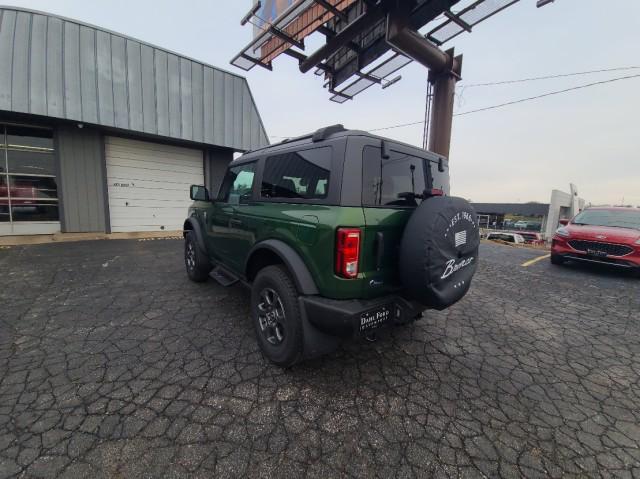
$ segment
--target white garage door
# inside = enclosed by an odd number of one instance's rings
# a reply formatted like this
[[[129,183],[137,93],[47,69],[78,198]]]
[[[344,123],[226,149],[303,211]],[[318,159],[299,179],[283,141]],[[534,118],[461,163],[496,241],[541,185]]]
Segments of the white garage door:
[[[193,184],[202,184],[204,179],[202,150],[198,150],[114,137],[107,137],[105,141],[106,159],[111,231],[116,232],[175,230],[181,229],[191,202],[189,198],[189,187]]]

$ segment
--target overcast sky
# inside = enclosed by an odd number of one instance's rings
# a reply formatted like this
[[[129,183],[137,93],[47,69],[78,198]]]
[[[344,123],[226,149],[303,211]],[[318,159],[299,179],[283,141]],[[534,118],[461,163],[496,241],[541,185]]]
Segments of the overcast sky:
[[[640,77],[489,111],[455,118],[451,154],[452,193],[475,201],[500,202],[549,201],[552,188],[568,191],[570,181],[576,184],[581,196],[594,203],[629,203],[640,205]],[[455,111],[462,112],[610,78],[640,74],[640,69],[492,87],[462,88],[466,84],[629,66],[640,66],[640,0],[559,0],[541,9],[535,9],[536,0],[524,0],[450,43],[464,56],[463,80],[459,85]],[[238,24],[254,0],[191,0],[180,2],[165,0],[5,0],[6,4],[47,11],[116,31],[241,74],[228,61],[250,40],[252,29]],[[414,64],[402,70],[402,81],[384,91],[374,86],[353,101],[340,105],[328,101],[329,95],[322,87],[322,80],[311,73],[301,75],[291,57],[275,60],[273,73],[256,67],[246,74],[271,141],[280,141],[278,137],[299,135],[328,124],[341,123],[350,128],[369,129],[421,120],[424,115],[426,70]],[[383,131],[384,135],[420,146],[422,139],[422,125]]]

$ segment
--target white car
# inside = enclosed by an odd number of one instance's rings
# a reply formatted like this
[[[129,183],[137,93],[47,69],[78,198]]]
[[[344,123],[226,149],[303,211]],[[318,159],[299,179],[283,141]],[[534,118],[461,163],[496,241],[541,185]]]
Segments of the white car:
[[[513,226],[517,229],[525,229],[529,227],[529,223],[526,221],[519,220],[521,221],[517,221]]]
[[[500,241],[516,244],[525,244],[526,242],[523,236],[517,233],[503,232],[489,232],[486,238],[487,240]]]

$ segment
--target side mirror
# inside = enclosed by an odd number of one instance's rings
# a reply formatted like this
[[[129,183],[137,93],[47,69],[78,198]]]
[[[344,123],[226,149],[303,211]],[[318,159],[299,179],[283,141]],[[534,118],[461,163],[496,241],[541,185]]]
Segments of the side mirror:
[[[208,189],[204,186],[200,185],[191,185],[190,190],[190,199],[194,201],[210,201],[210,197]]]
[[[569,220],[567,219],[560,219],[559,222],[560,225],[565,226],[569,224]]]

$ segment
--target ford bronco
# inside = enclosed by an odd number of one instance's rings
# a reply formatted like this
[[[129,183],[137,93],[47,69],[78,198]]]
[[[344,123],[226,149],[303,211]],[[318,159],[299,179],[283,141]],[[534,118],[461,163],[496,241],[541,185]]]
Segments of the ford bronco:
[[[308,135],[249,152],[230,163],[217,195],[213,199],[205,186],[193,185],[190,192],[193,202],[184,226],[186,272],[191,280],[201,282],[211,277],[225,286],[240,282],[251,287],[251,318],[262,354],[277,365],[288,367],[301,360],[329,352],[337,346],[340,338],[369,336],[376,329],[419,319],[427,308],[442,310],[459,301],[468,290],[478,262],[479,234],[477,217],[469,202],[449,195],[448,160],[428,151],[360,131],[348,130],[336,124]]]

